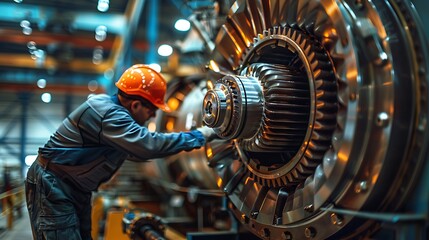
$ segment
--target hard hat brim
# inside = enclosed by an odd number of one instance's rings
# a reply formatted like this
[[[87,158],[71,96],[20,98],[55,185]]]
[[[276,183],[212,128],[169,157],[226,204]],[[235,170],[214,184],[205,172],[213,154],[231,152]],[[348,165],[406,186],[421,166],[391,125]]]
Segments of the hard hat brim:
[[[160,104],[154,105],[156,106],[163,111],[168,113],[172,112],[171,108],[165,103],[161,105]]]

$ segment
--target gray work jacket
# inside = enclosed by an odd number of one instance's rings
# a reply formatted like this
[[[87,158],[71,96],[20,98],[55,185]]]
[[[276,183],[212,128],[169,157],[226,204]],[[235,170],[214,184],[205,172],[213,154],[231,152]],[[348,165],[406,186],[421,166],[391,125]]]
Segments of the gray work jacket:
[[[141,161],[168,156],[184,150],[190,150],[202,147],[206,142],[201,132],[194,130],[189,132],[171,133],[165,133],[151,132],[134,121],[127,109],[120,105],[117,96],[110,96],[101,94],[91,97],[68,116],[46,144],[39,151],[39,157],[49,161],[49,169],[60,178],[68,181],[83,191],[95,191],[102,182],[108,181],[126,159]]]

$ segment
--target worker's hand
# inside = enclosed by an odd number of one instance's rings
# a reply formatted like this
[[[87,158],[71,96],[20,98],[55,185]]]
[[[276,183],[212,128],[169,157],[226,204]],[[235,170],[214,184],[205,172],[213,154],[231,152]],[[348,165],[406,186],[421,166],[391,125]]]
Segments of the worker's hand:
[[[215,139],[218,138],[217,134],[215,132],[212,128],[205,126],[203,126],[196,129],[196,130],[200,131],[206,140],[206,142],[210,142]]]

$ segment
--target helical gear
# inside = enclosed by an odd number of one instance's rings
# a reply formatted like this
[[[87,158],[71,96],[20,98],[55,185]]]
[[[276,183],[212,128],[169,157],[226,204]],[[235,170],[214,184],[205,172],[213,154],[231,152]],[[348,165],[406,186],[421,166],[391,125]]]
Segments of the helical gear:
[[[263,117],[257,135],[249,139],[244,139],[242,146],[246,151],[262,151],[266,150],[280,152],[271,156],[276,159],[267,163],[259,161],[250,154],[248,165],[254,177],[260,184],[274,187],[287,186],[294,186],[305,180],[309,175],[313,174],[315,169],[320,163],[326,151],[330,148],[332,134],[336,126],[337,100],[337,89],[336,80],[331,61],[322,46],[314,39],[302,32],[288,27],[276,27],[265,31],[256,38],[244,55],[242,63],[251,63],[241,70],[241,75],[252,76],[258,78],[263,88],[265,102]],[[255,49],[260,50],[260,46],[279,44],[279,41],[293,53],[301,52],[300,61],[296,60],[290,61],[286,64],[258,63],[252,64],[252,59],[257,54]],[[278,177],[274,178],[264,176],[274,170],[279,172]],[[292,101],[294,97],[302,97],[301,101],[295,101],[295,105],[291,104],[284,104]],[[305,83],[305,78],[310,79]],[[307,63],[308,69],[304,68]],[[275,61],[281,63],[281,60]]]
[[[305,137],[307,131],[310,112],[310,95],[308,83],[303,73],[277,64],[253,64],[245,70],[246,75],[252,76],[258,78],[263,87],[264,103],[263,117],[257,134],[248,139],[244,139],[242,145],[245,150],[256,152],[263,151],[286,152],[291,152],[292,156],[296,153]]]

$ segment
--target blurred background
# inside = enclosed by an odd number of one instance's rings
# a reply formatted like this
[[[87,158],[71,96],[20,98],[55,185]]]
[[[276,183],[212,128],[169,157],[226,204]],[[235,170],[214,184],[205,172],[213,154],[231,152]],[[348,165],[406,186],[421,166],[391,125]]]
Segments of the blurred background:
[[[89,1],[85,0],[11,1],[1,0],[0,7],[2,13],[0,17],[0,133],[1,137],[0,148],[0,165],[24,168],[34,158],[39,146],[43,145],[65,116],[91,94],[104,93],[112,94],[115,90],[114,83],[124,70],[135,63],[154,64],[168,80],[201,71],[205,64],[202,57],[204,45],[187,20],[194,8],[199,9],[212,5],[212,1],[143,0]]]

